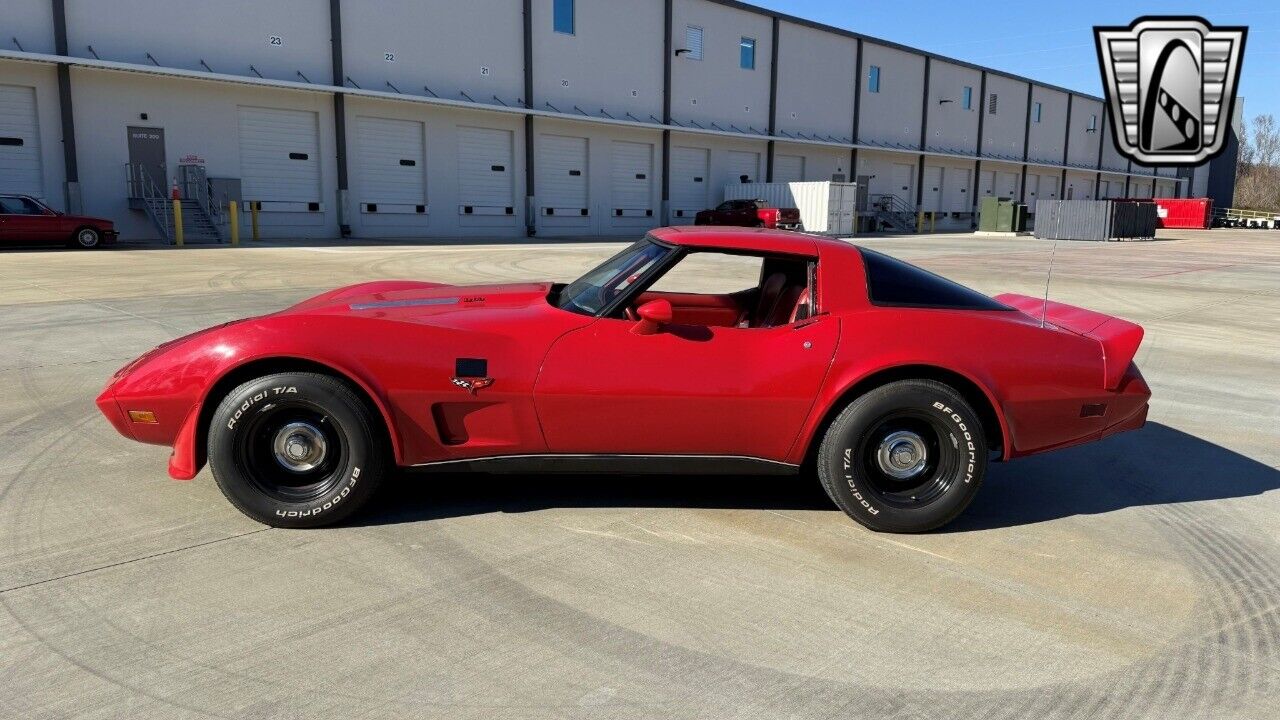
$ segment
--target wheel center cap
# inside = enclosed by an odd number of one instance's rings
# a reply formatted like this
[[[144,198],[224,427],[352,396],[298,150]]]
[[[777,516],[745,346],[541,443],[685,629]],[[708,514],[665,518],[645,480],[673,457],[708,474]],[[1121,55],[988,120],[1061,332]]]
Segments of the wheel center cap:
[[[292,459],[299,460],[305,459],[310,452],[310,447],[306,439],[298,435],[295,435],[290,437],[287,443],[287,453]]]
[[[326,457],[327,445],[324,435],[317,427],[305,422],[293,422],[281,428],[276,432],[272,445],[273,454],[276,460],[283,468],[292,472],[307,472],[319,467]]]
[[[926,445],[921,437],[913,432],[901,430],[891,433],[882,440],[876,451],[876,461],[881,472],[894,479],[903,480],[911,478],[923,471],[927,463]]]

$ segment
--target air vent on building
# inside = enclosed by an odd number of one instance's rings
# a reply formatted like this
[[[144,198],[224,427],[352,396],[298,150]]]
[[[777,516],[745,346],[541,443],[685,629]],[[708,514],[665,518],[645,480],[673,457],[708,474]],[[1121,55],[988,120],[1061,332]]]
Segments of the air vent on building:
[[[291,160],[300,160],[304,161],[309,159],[309,154],[303,153],[292,152],[288,154]]]
[[[989,96],[988,109],[988,113],[992,115],[997,114],[997,110],[998,96],[996,93],[991,93]]]

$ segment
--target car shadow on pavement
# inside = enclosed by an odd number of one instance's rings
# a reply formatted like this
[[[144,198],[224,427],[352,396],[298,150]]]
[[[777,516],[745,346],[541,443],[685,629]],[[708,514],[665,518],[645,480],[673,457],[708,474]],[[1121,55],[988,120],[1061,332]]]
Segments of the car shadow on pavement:
[[[1207,501],[1256,496],[1280,488],[1280,470],[1213,443],[1162,424],[1149,422],[1142,430],[1119,434],[1095,443],[991,466],[985,484],[969,508],[943,532],[961,532],[1032,524],[1070,516],[1101,514],[1132,507]]]
[[[1100,514],[1138,506],[1204,501],[1253,496],[1280,488],[1280,471],[1240,454],[1158,423],[1149,423],[1142,430],[1121,434],[1096,443],[991,466],[986,480],[973,504],[942,532],[967,532],[1032,524],[1071,516]],[[394,524],[498,512],[519,513],[555,508],[668,508],[782,510],[826,510],[838,512],[814,478],[807,476],[684,476],[471,474],[410,472],[397,474],[384,485],[369,509],[351,520],[356,525]]]

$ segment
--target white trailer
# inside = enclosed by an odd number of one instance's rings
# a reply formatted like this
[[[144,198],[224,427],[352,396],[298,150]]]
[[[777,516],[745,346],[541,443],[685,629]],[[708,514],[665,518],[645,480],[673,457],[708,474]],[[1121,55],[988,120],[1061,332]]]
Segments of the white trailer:
[[[836,236],[852,236],[855,232],[857,189],[856,183],[841,183],[826,181],[809,182],[767,183],[739,183],[725,185],[724,200],[747,199],[761,200],[771,207],[796,208],[800,211],[801,223],[805,232],[825,234]]]

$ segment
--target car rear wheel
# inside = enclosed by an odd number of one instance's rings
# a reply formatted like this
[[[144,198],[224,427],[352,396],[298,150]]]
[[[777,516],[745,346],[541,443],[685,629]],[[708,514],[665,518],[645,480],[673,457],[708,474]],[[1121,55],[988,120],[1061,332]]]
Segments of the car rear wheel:
[[[100,234],[96,229],[87,227],[78,229],[73,238],[74,245],[80,248],[87,249],[93,249],[100,245],[101,238]]]
[[[985,473],[988,451],[979,416],[958,392],[943,383],[927,380],[904,380],[878,387],[850,403],[829,427],[818,449],[817,470],[823,487],[834,502],[854,520],[876,531],[908,533],[931,531],[951,521],[967,507],[976,494]]]
[[[311,373],[281,373],[243,383],[224,398],[214,413],[208,440],[208,455],[214,478],[229,501],[249,517],[275,527],[302,528],[335,524],[352,514],[372,496],[387,471],[389,452],[378,414],[348,384],[329,376]]]

